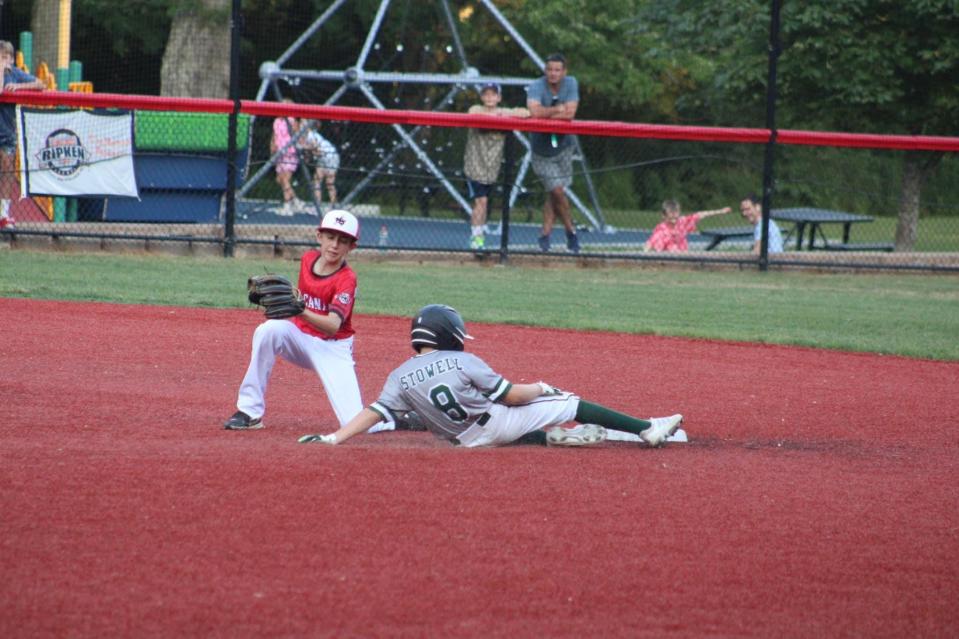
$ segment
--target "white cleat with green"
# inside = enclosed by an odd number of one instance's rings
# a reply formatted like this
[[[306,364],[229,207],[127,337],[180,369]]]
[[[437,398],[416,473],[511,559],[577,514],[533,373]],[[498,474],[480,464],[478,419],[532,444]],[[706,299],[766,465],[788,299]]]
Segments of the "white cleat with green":
[[[683,421],[683,417],[680,413],[668,417],[654,418],[650,418],[651,426],[640,433],[640,438],[651,447],[657,447],[662,445],[671,436],[678,430]]]

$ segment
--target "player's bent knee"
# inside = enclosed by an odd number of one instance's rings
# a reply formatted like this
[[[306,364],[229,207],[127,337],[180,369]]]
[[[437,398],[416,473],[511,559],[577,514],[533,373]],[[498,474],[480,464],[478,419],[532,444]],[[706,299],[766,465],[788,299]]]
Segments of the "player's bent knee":
[[[262,340],[269,339],[283,334],[287,328],[289,321],[284,319],[268,319],[258,325],[254,332],[254,338]]]

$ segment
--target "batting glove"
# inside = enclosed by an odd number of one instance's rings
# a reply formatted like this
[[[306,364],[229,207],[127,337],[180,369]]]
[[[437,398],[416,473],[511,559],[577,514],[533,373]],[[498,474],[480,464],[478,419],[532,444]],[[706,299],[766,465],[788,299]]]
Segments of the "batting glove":
[[[561,394],[562,391],[542,381],[537,382],[541,390],[541,395],[554,395]]]

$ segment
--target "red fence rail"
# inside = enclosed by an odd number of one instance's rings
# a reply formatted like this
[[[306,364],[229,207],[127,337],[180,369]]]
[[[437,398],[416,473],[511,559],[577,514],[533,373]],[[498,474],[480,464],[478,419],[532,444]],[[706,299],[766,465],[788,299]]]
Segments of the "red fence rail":
[[[763,144],[769,142],[770,129],[750,128],[686,126],[584,120],[564,121],[535,119],[493,118],[451,112],[399,110],[262,102],[244,100],[239,103],[239,111],[248,115],[277,117],[292,114],[298,117],[331,120],[346,120],[369,123],[550,132],[610,137]],[[228,113],[234,109],[234,102],[224,99],[180,98],[107,93],[33,92],[0,93],[0,102],[40,106],[70,106],[84,108],[114,108],[189,112]],[[776,143],[788,145],[955,152],[959,151],[959,137],[871,134],[779,129],[777,133]]]

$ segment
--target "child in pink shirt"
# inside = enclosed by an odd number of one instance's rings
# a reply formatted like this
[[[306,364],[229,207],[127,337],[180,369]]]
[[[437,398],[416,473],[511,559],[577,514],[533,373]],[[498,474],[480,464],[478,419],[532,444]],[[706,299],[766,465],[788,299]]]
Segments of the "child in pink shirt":
[[[297,198],[292,183],[293,175],[298,167],[298,157],[296,145],[290,143],[291,139],[300,132],[300,123],[297,118],[289,117],[279,117],[273,121],[273,134],[270,147],[271,155],[283,150],[275,165],[276,179],[282,190],[283,206],[277,211],[277,215],[290,216],[306,209],[305,203]],[[283,103],[293,103],[292,99],[284,98]]]
[[[682,217],[680,204],[675,200],[665,200],[662,206],[662,220],[653,230],[652,234],[643,246],[643,251],[672,252],[683,252],[688,251],[687,235],[697,230],[697,221],[707,217],[730,213],[732,209],[728,206],[721,209],[696,212]]]

